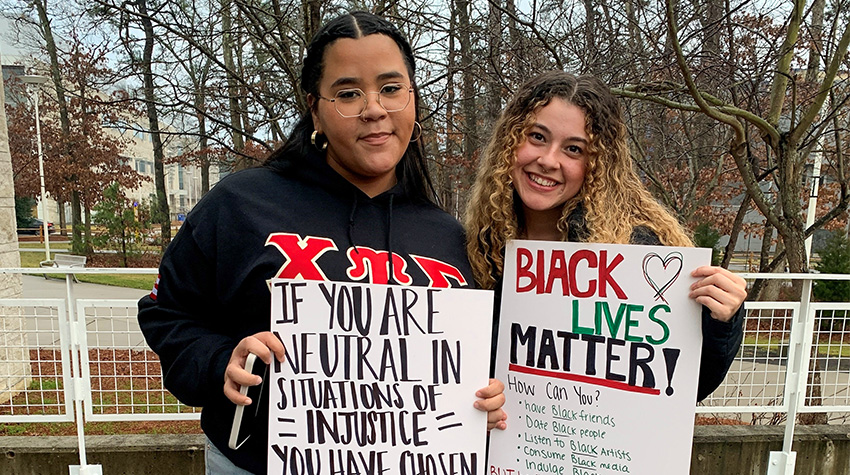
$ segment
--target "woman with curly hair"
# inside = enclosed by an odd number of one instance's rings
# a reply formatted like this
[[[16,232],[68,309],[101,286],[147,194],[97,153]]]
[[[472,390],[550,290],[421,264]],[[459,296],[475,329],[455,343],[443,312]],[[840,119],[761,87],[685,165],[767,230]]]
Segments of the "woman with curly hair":
[[[512,239],[521,239],[626,244],[693,246],[692,242],[675,217],[657,202],[641,182],[634,169],[619,104],[606,85],[594,76],[574,76],[559,70],[542,74],[523,85],[509,102],[496,124],[491,138],[483,154],[466,215],[467,249],[476,281],[484,288],[498,288],[503,271],[506,242]],[[746,296],[746,281],[721,267],[701,266],[691,274],[700,280],[691,286],[690,297],[703,305],[702,320],[703,342],[698,399],[703,399],[721,383],[741,343],[742,335],[743,302]],[[499,321],[495,317],[494,334]]]

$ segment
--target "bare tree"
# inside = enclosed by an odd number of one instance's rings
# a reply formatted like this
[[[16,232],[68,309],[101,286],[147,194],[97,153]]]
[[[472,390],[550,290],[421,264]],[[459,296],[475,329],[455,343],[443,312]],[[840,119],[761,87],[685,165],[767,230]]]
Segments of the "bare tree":
[[[734,134],[728,150],[735,163],[748,195],[755,205],[777,231],[785,247],[784,255],[774,259],[763,271],[775,267],[785,256],[791,271],[802,272],[808,267],[803,244],[804,238],[846,209],[850,196],[843,186],[838,203],[807,230],[803,225],[801,201],[803,194],[803,169],[811,147],[813,138],[823,132],[825,123],[822,118],[831,116],[831,110],[822,115],[821,108],[834,84],[835,78],[850,39],[850,26],[845,24],[837,33],[829,63],[812,95],[803,98],[797,95],[797,77],[791,70],[792,59],[798,45],[798,34],[803,21],[803,1],[797,1],[787,19],[781,42],[771,68],[774,72],[769,92],[763,96],[769,104],[767,111],[749,110],[738,106],[709,93],[696,82],[694,73],[695,61],[687,56],[681,42],[676,3],[667,0],[665,14],[669,42],[673,48],[682,83],[664,85],[664,92],[669,95],[652,95],[635,88],[622,91],[627,96],[660,103],[667,107],[681,110],[698,111],[717,122],[730,127]],[[760,173],[750,155],[753,149],[746,129],[750,127],[757,131],[765,149],[771,151],[767,158],[774,157],[776,166],[768,166],[770,176],[779,190],[777,202],[773,203],[759,186]],[[670,99],[669,94],[678,92],[684,87],[691,102]]]
[[[36,9],[41,33],[45,42],[45,46],[50,62],[50,74],[56,94],[61,128],[64,143],[70,143],[67,139],[70,135],[70,123],[67,102],[63,80],[61,76],[57,49],[51,26],[51,22],[48,13],[46,0],[37,0],[32,4]],[[76,253],[81,254],[85,252],[85,248],[82,238],[82,218],[80,194],[78,190],[71,193],[72,226],[72,251]],[[63,154],[68,160],[73,161],[73,149],[64,147]],[[73,183],[78,179],[74,175],[66,178]]]

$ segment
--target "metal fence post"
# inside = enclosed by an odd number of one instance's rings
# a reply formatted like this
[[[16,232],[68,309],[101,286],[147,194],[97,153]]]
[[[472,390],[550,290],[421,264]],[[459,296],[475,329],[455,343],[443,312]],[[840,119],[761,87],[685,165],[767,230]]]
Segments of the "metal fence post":
[[[787,416],[782,452],[770,451],[767,475],[794,475],[796,461],[796,453],[792,449],[793,439],[797,415],[804,398],[811,342],[811,338],[806,339],[806,335],[812,335],[810,328],[813,324],[813,317],[810,304],[813,278],[803,278],[800,307],[794,318],[789,345],[789,358],[790,368],[787,374],[786,394]]]
[[[83,376],[80,354],[81,348],[87,346],[81,344],[82,339],[86,338],[85,318],[79,320],[76,314],[73,290],[73,274],[67,272],[65,276],[66,282],[67,309],[71,332],[72,352],[72,375],[74,382],[74,402],[78,441],[80,465],[73,465],[69,466],[70,475],[102,475],[102,465],[89,465],[87,462],[84,433],[84,418],[83,405],[88,385]]]

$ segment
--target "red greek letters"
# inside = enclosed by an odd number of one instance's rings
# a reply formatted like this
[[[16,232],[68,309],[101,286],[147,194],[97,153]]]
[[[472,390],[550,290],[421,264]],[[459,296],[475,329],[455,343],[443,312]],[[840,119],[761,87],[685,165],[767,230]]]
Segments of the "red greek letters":
[[[302,238],[298,234],[284,233],[272,233],[267,239],[266,246],[275,246],[285,257],[286,261],[275,277],[280,278],[296,278],[300,277],[306,280],[328,280],[317,264],[319,257],[326,252],[332,250],[338,250],[335,244],[331,239],[309,236]]]
[[[429,287],[448,288],[452,286],[449,280],[450,278],[462,286],[468,285],[461,272],[455,267],[441,261],[421,256],[411,255],[412,258],[428,277],[430,281]]]
[[[347,253],[349,260],[352,264],[347,270],[348,277],[354,281],[368,280],[369,283],[384,284],[390,283],[388,270],[390,266],[389,251],[377,251],[367,247],[359,246],[355,248],[349,248]],[[413,280],[406,272],[407,263],[400,255],[393,253],[392,265],[393,269],[393,282],[403,285],[411,285]]]
[[[413,285],[413,277],[409,271],[409,260],[413,261],[429,280],[428,287],[446,288],[454,286],[467,286],[468,282],[457,267],[434,258],[412,255],[407,259],[394,252],[391,259],[388,251],[377,250],[362,246],[348,248],[345,252],[350,265],[346,270],[347,277],[353,281],[364,281],[377,284],[394,283],[404,285]],[[274,246],[284,256],[284,263],[274,277],[287,279],[328,280],[319,261],[322,256],[331,251],[339,251],[334,241],[328,238],[311,236],[304,237],[291,233],[271,233],[267,239],[266,246]],[[392,264],[392,274],[389,273]]]

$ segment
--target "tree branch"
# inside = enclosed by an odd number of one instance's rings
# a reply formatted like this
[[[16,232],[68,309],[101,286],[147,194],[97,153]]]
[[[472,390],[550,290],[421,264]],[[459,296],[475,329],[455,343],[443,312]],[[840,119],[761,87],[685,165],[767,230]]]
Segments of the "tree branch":
[[[806,132],[820,112],[823,105],[828,96],[839,68],[843,62],[850,42],[850,22],[845,27],[844,31],[827,69],[819,91],[814,100],[798,123],[789,134],[789,141],[794,144]]]

